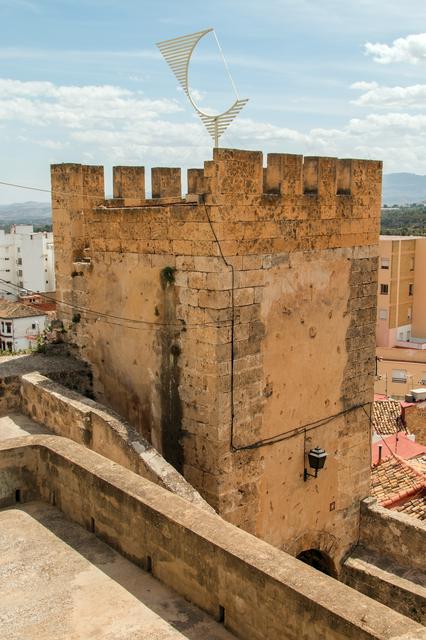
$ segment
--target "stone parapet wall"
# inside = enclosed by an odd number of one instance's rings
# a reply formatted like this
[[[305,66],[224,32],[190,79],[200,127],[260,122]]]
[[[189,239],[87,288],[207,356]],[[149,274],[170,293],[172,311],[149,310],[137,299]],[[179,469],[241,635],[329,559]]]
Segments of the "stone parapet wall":
[[[53,216],[57,265],[56,273],[59,314],[66,324],[68,341],[93,368],[95,396],[119,412],[174,465],[220,514],[233,523],[293,553],[302,551],[299,545],[324,544],[337,562],[356,540],[360,499],[368,496],[370,434],[368,412],[373,395],[377,278],[377,252],[381,191],[381,162],[269,154],[264,169],[262,152],[216,149],[204,168],[188,171],[188,196],[181,197],[179,168],[152,169],[153,198],[146,198],[143,167],[118,167],[114,172],[114,199],[103,199],[103,168],[78,165],[52,166]],[[329,451],[326,469],[317,480],[302,481],[307,451],[318,443]]]
[[[125,421],[105,407],[75,392],[69,390],[36,372],[23,375],[16,393],[20,401],[20,409],[34,421],[47,427],[57,435],[68,438],[97,452],[111,460],[186,499],[200,507],[212,511],[211,507],[199,495],[169,463]]]
[[[385,556],[400,565],[423,571],[425,570],[426,546],[426,523],[410,516],[379,506],[375,498],[368,498],[361,503],[360,539],[359,544],[364,548]]]
[[[424,625],[426,624],[426,598],[425,573],[408,566],[397,564],[385,555],[379,555],[366,550],[358,549],[345,561],[342,578],[344,583],[364,594],[382,603],[396,611]]]
[[[422,624],[426,624],[426,575],[425,568],[426,546],[426,524],[418,519],[379,506],[373,497],[363,501],[361,505],[360,536],[359,543],[344,563],[341,579],[348,585]]]
[[[340,640],[352,638],[359,640],[405,640],[425,637],[425,628],[325,575],[319,573],[282,552],[227,523],[216,515],[205,512],[127,470],[118,472],[114,463],[70,441],[47,436],[34,436],[25,440],[19,439],[0,444],[0,499],[13,501],[18,489],[22,500],[38,497],[53,503],[71,519],[86,527],[135,563],[152,571],[153,575],[211,615],[223,620],[226,627],[243,640],[317,640]]]
[[[26,355],[0,357],[0,417],[21,409],[21,398],[20,393],[22,376],[33,371],[39,371],[46,374],[53,380],[59,381],[65,386],[76,390],[83,394],[91,392],[91,377],[89,368],[81,361],[76,361],[69,357],[57,356],[47,356],[35,353]]]

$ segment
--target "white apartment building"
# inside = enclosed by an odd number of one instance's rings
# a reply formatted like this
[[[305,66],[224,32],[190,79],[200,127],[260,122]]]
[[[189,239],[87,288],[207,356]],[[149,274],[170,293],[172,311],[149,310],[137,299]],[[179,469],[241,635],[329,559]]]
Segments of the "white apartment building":
[[[32,348],[46,327],[47,318],[46,314],[41,312],[33,307],[17,302],[9,302],[4,300],[0,300],[0,347],[2,351],[7,351],[16,352]]]
[[[20,291],[16,287],[34,292],[51,292],[55,290],[54,253],[53,232],[34,232],[32,225],[13,225],[9,234],[0,229],[0,296],[9,300],[14,300]]]

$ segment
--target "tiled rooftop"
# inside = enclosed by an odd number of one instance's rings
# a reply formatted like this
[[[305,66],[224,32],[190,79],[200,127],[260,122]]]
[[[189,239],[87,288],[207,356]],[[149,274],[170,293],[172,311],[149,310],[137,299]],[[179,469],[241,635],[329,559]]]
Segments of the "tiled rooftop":
[[[419,473],[417,472],[406,463],[397,457],[391,457],[391,458],[372,468],[371,485],[371,495],[377,498],[380,503],[382,503],[396,497],[403,492],[406,492],[422,486],[422,479]]]
[[[421,520],[426,520],[426,490],[422,490],[410,499],[405,501],[404,503],[398,506],[393,507],[394,510],[413,516]]]
[[[11,302],[3,300],[0,300],[0,318],[11,318],[9,319],[37,316],[45,315],[44,311],[35,309],[34,307],[23,304],[19,302]]]
[[[387,399],[385,400],[376,400],[373,402],[372,425],[375,432],[382,435],[389,435],[405,429],[401,416],[401,406],[399,402],[394,400]]]
[[[426,519],[426,475],[422,474],[405,461],[395,456],[390,458],[378,465],[373,466],[372,470],[371,485],[371,495],[376,498],[381,505],[415,517],[422,520]]]

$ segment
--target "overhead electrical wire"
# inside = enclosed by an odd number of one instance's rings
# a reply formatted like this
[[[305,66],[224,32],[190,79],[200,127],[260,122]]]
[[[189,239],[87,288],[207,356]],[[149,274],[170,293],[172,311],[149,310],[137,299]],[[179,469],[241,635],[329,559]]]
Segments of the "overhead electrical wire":
[[[411,485],[413,489],[417,489],[422,490],[418,483],[415,482],[411,473],[410,475],[409,469],[404,465],[406,464],[401,464],[401,459],[397,456],[396,452],[394,452],[386,441],[382,434],[378,433],[378,434],[381,439],[383,443],[387,448],[392,458],[396,460],[399,464],[403,471],[409,484]],[[369,418],[370,422],[370,428],[372,428],[372,416],[367,413],[364,408],[364,411]]]
[[[364,409],[370,403],[358,404],[343,410],[335,414],[300,426],[287,429],[279,434],[242,446],[234,446],[234,426],[235,412],[234,391],[235,329],[235,310],[234,301],[235,275],[233,265],[226,260],[219,240],[208,212],[207,205],[203,202],[204,208],[208,222],[219,251],[220,256],[226,266],[231,269],[231,319],[217,322],[187,324],[183,321],[179,323],[164,323],[123,317],[105,313],[82,306],[58,300],[43,293],[34,292],[9,282],[0,278],[0,282],[19,290],[23,289],[55,303],[85,313],[95,315],[95,320],[102,321],[109,324],[134,329],[141,329],[141,326],[132,326],[124,323],[128,322],[139,325],[146,325],[151,328],[156,326],[163,327],[175,327],[183,331],[190,327],[231,327],[231,374],[230,378],[231,412],[231,436],[230,447],[233,452],[254,449],[271,445],[307,432],[322,426],[348,413],[360,408]],[[49,193],[53,193],[52,190],[33,187],[0,181],[0,185],[10,186],[14,187]],[[54,195],[81,196],[102,199],[101,195],[93,196],[84,193],[80,194],[73,192],[59,192],[55,190]],[[110,322],[115,319],[121,322]],[[369,418],[371,425],[371,416]]]
[[[1,278],[0,283],[5,284],[18,291],[26,291],[28,295],[38,295],[44,299],[63,306],[71,308],[72,310],[81,311],[95,316],[99,319],[111,319],[141,325],[148,325],[151,327],[159,326],[160,327],[174,327],[178,329],[210,327],[216,327],[220,328],[224,326],[231,326],[231,322],[227,320],[213,322],[199,323],[185,323],[185,321],[178,323],[170,323],[144,320],[111,314],[88,308],[81,305],[65,302],[41,292],[35,292],[24,287],[20,287]]]

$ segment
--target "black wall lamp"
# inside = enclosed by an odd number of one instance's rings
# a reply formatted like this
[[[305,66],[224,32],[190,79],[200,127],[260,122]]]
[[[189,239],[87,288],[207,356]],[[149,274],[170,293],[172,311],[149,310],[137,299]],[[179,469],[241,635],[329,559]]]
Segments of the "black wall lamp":
[[[317,478],[318,472],[319,470],[323,469],[327,456],[326,451],[320,447],[317,446],[309,451],[308,455],[309,465],[311,469],[315,470],[315,474],[309,473],[307,469],[304,469],[304,481],[306,482],[309,477]]]

